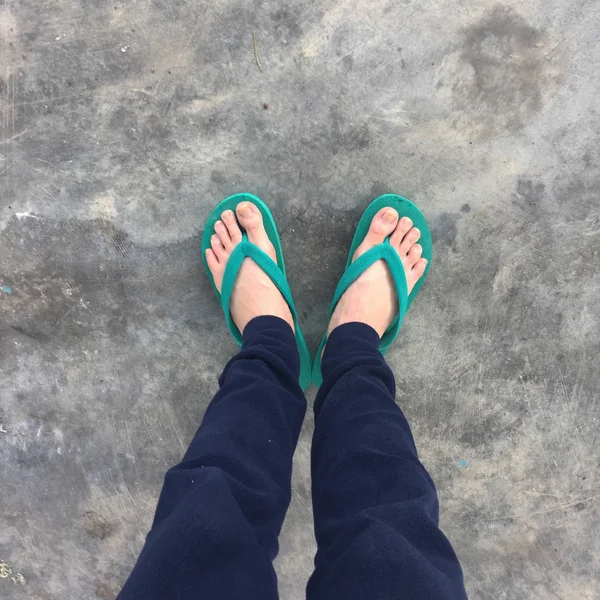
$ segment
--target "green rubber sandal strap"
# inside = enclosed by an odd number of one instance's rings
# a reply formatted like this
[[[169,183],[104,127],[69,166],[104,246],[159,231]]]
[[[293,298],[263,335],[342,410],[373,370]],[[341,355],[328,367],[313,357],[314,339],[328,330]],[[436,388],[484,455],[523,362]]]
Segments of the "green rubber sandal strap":
[[[327,320],[330,320],[340,298],[352,284],[359,277],[378,260],[384,260],[390,270],[395,286],[399,302],[399,311],[381,339],[380,350],[384,354],[397,336],[405,314],[408,308],[408,289],[404,267],[397,252],[391,247],[388,237],[384,242],[370,249],[351,263],[342,276],[336,288]],[[320,385],[322,378],[320,366],[320,360],[315,360],[313,371],[313,380],[315,384]],[[323,336],[316,357],[320,357],[327,341],[327,336]]]
[[[245,257],[252,259],[271,279],[284,297],[296,322],[296,317],[292,294],[285,276],[276,263],[262,250],[248,241],[245,231],[242,242],[235,247],[227,263],[224,274],[222,286],[221,303],[227,323],[233,336],[240,345],[242,341],[242,335],[233,321],[230,310],[230,302],[234,284]]]
[[[391,246],[388,237],[383,243],[373,247],[359,257],[347,268],[339,282],[334,294],[334,298],[330,310],[329,317],[331,317],[340,298],[350,285],[371,266],[379,260],[384,260],[387,264],[395,284],[399,301],[399,316],[397,319],[399,328],[405,313],[408,307],[408,288],[404,268],[398,254]]]
[[[240,193],[229,197],[218,204],[208,217],[202,239],[202,259],[210,282],[222,306],[227,324],[232,335],[238,344],[242,345],[242,335],[232,319],[229,307],[234,284],[244,259],[249,257],[267,274],[281,292],[289,307],[293,318],[296,342],[300,358],[299,385],[305,390],[311,383],[311,356],[299,323],[290,288],[287,280],[281,242],[274,219],[268,207],[260,198],[248,193]],[[214,226],[226,209],[234,212],[240,202],[249,202],[260,211],[267,236],[275,248],[276,261],[272,260],[268,255],[257,246],[248,241],[246,233],[242,227],[243,241],[235,247],[227,263],[221,288],[222,293],[217,289],[206,259],[206,250],[211,248],[210,239],[214,232]]]

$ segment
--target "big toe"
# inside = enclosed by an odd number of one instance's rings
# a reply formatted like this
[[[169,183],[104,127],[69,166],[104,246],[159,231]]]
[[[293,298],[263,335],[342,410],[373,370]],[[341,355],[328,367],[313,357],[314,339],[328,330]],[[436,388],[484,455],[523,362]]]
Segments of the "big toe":
[[[386,237],[390,235],[394,230],[398,221],[398,214],[396,210],[390,207],[387,207],[382,209],[376,214],[371,223],[367,234],[364,241],[370,245],[382,243]]]
[[[263,223],[262,215],[260,211],[256,206],[249,202],[241,202],[236,208],[236,213],[240,224],[246,231],[249,241],[261,247],[265,244],[269,242]]]

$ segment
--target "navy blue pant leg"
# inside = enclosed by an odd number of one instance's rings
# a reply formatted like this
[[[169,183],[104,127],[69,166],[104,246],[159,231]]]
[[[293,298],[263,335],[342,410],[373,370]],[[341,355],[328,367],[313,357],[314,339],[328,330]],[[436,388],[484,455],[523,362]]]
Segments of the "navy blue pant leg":
[[[395,401],[395,380],[378,348],[379,338],[373,329],[361,323],[351,323],[336,328],[330,336],[322,360],[323,383],[315,403],[315,427],[312,450],[312,485],[315,531],[318,547],[314,572],[306,589],[309,600],[401,600],[466,599],[460,564],[449,542],[438,527],[438,501],[433,481],[419,460],[409,425]]]
[[[278,551],[278,536],[290,501],[292,458],[306,409],[306,400],[298,384],[299,358],[294,335],[288,324],[275,317],[258,317],[245,327],[242,350],[227,365],[220,379],[220,389],[206,411],[203,421],[181,462],[167,472],[152,527],[138,561],[117,600],[238,600],[271,600],[277,598],[277,584],[272,562]]]

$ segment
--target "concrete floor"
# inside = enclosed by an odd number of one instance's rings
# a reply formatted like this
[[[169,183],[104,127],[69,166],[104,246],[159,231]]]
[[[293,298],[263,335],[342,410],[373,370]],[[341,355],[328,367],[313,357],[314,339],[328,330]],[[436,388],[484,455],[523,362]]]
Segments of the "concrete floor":
[[[433,269],[388,358],[398,376],[398,400],[411,422],[423,459],[439,488],[443,527],[461,557],[471,598],[486,600],[600,599],[600,404],[600,116],[600,3],[596,0],[469,1],[433,0],[301,0],[288,4],[271,0],[198,2],[190,0],[0,0],[0,564],[0,597],[7,599],[113,599],[131,568],[149,527],[164,471],[180,458],[217,386],[217,375],[235,349],[201,266],[198,249],[204,219],[215,202],[236,191],[252,191],[270,203],[280,226],[293,289],[311,348],[316,346],[356,222],[367,202],[384,191],[396,191],[418,202],[433,226],[435,240]],[[308,418],[296,453],[293,496],[277,562],[282,599],[302,599],[314,552],[310,502],[309,459],[312,418]],[[262,68],[254,61],[253,30]]]

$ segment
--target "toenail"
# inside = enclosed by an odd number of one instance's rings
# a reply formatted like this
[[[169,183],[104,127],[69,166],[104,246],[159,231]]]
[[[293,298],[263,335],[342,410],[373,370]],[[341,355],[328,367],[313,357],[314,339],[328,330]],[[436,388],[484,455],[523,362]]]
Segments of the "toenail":
[[[402,217],[401,221],[401,225],[404,227],[408,228],[408,227],[412,226],[412,221],[407,217]]]
[[[228,210],[224,212],[222,216],[227,219],[231,218],[233,215],[232,211],[230,210]]]
[[[382,216],[384,220],[388,223],[393,223],[396,217],[396,216],[393,210],[388,210],[384,212]]]
[[[252,211],[251,207],[249,203],[241,203],[238,207],[238,213],[243,217],[247,217],[251,216],[252,212]]]

